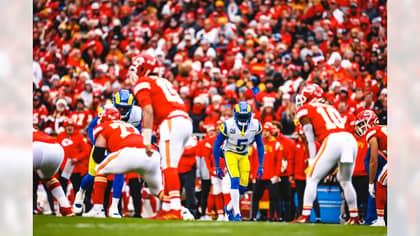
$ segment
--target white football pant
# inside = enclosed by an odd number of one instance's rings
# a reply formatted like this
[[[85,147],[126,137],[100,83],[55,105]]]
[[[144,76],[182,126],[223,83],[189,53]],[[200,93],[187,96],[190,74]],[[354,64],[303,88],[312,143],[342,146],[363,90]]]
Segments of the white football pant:
[[[118,174],[122,174],[126,173],[135,172],[139,173],[143,177],[149,188],[152,194],[157,195],[163,189],[162,180],[162,175],[160,167],[160,156],[158,152],[153,150],[152,156],[150,158],[146,153],[145,148],[124,148],[116,152],[109,154],[96,168],[97,174],[103,175]]]
[[[217,195],[221,193],[225,194],[229,194],[230,192],[230,177],[228,174],[224,174],[226,175],[221,179],[217,178],[219,177],[211,176],[212,189],[212,193],[213,195]]]
[[[163,171],[164,170],[169,167],[174,168],[178,168],[178,164],[184,150],[184,148],[192,133],[192,125],[191,120],[181,116],[178,116],[173,118],[165,120],[161,123],[159,127],[160,135],[159,147],[159,151],[162,156],[161,166]]]
[[[327,136],[323,142],[321,147],[316,156],[313,166],[308,170],[306,187],[304,194],[304,207],[312,206],[312,204],[316,197],[318,184],[338,162],[338,169],[337,178],[343,190],[345,199],[348,203],[349,209],[357,209],[356,193],[351,181],[354,168],[354,164],[357,153],[357,142],[353,136],[353,135],[347,132],[340,132],[338,133],[333,133]]]
[[[62,147],[58,144],[52,144],[43,142],[35,141],[33,144],[33,169],[36,170],[41,179],[47,179],[53,176],[58,170],[64,158],[64,151]]]

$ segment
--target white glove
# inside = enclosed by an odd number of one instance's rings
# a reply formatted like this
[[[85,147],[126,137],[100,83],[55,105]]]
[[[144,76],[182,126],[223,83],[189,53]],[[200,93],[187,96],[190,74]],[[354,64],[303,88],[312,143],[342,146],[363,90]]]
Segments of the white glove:
[[[281,173],[282,173],[286,172],[288,163],[287,160],[283,159],[282,162]]]
[[[369,193],[372,198],[375,198],[375,189],[374,184],[369,184]]]
[[[277,176],[273,176],[270,180],[272,184],[274,184],[280,182],[280,178]]]

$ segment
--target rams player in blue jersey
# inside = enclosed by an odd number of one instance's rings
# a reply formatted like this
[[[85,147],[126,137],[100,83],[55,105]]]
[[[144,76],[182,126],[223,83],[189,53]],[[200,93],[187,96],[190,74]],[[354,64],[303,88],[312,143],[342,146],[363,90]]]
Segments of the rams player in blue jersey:
[[[261,132],[262,127],[259,121],[252,118],[252,107],[246,102],[239,102],[234,108],[234,117],[227,120],[222,124],[213,147],[213,153],[215,161],[216,173],[219,178],[223,178],[225,174],[221,168],[220,165],[219,159],[222,153],[222,143],[223,145],[223,152],[228,172],[231,179],[231,191],[230,189],[231,200],[225,209],[230,221],[240,221],[241,218],[239,206],[240,196],[242,196],[247,189],[250,169],[250,163],[248,157],[248,150],[250,145],[255,141],[257,145],[257,149],[259,164],[257,175],[258,180],[263,174],[264,148]]]
[[[138,106],[133,105],[135,100],[133,94],[128,90],[122,89],[113,95],[113,104],[105,105],[105,106],[113,106],[118,109],[121,115],[121,120],[125,121],[133,125],[141,132],[142,122],[143,116],[142,109]],[[89,162],[88,174],[83,177],[80,188],[76,195],[73,209],[76,214],[82,213],[83,209],[82,209],[86,187],[94,181],[96,163],[91,155]],[[124,174],[114,175],[113,188],[113,195],[110,209],[109,216],[118,218],[121,217],[118,208],[118,203],[121,197],[121,194],[124,181]],[[92,144],[96,143],[93,137],[93,130],[98,124],[98,116],[92,120],[87,129],[88,136]],[[104,209],[93,209],[83,216],[96,216],[101,217],[105,215]]]

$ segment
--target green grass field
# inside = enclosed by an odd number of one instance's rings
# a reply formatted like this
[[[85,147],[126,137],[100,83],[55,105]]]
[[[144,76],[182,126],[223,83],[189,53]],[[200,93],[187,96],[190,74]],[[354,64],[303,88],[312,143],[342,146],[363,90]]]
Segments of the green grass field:
[[[35,216],[33,217],[33,228],[34,236],[47,236],[51,235],[70,236],[93,236],[97,235],[104,236],[126,236],[139,235],[143,236],[152,235],[154,236],[159,235],[171,236],[184,235],[210,236],[217,235],[260,236],[278,235],[293,236],[297,235],[306,236],[328,236],[332,235],[343,236],[357,236],[361,235],[372,236],[382,236],[386,235],[386,228],[383,227],[377,228],[365,226],[351,226],[327,224],[297,224],[262,222],[215,222],[193,221],[166,221],[139,219],[132,218],[116,219],[107,218],[103,219],[75,217]]]

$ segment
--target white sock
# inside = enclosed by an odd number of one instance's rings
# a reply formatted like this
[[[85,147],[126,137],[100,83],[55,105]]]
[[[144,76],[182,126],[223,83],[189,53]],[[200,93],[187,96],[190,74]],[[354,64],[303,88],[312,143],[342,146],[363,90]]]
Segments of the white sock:
[[[118,209],[119,200],[121,199],[117,198],[114,198],[113,196],[111,206],[110,208]]]
[[[230,210],[229,211],[233,209],[232,200],[230,201],[229,202],[226,208],[228,209],[226,210]]]
[[[64,193],[64,192],[61,186],[58,186],[51,190],[52,195],[56,198],[59,203],[60,207],[70,207],[69,201],[68,200]]]
[[[181,206],[180,193],[179,191],[171,191],[169,192],[170,204],[170,209],[175,210],[181,210]]]
[[[240,198],[239,191],[238,189],[232,189],[230,190],[231,198],[231,203],[234,211],[234,215],[239,214],[240,214],[239,201],[239,196]]]
[[[168,196],[164,196],[162,202],[161,210],[168,211],[170,210],[170,203],[169,198]]]

